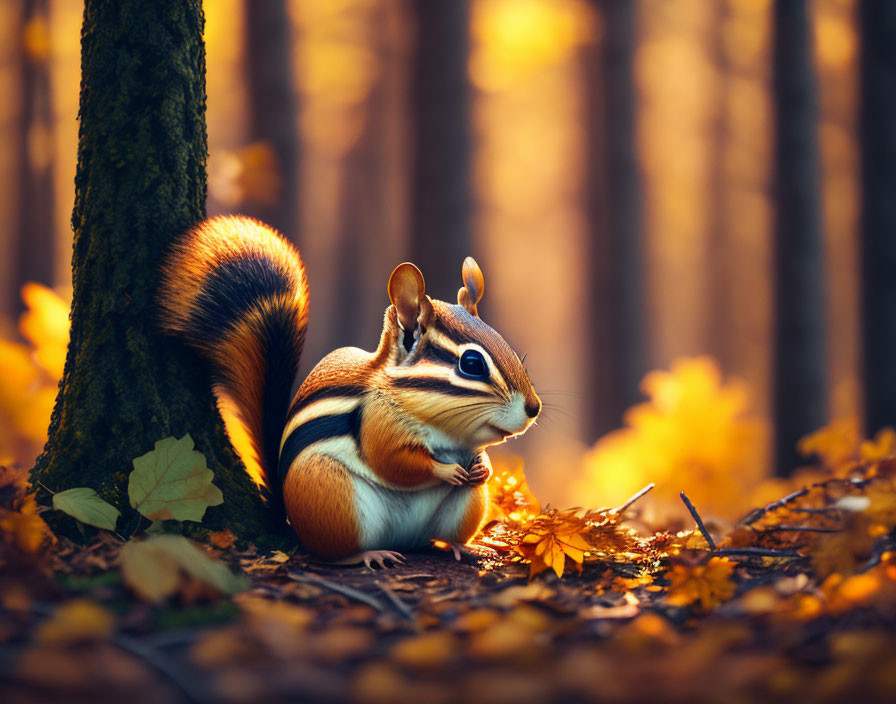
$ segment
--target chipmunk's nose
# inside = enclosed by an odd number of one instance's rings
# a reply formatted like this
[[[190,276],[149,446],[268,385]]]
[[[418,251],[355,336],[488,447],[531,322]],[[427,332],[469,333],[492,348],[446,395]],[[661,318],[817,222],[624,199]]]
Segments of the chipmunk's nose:
[[[526,400],[525,411],[529,418],[535,418],[539,414],[542,405],[540,399],[533,394],[532,398]]]

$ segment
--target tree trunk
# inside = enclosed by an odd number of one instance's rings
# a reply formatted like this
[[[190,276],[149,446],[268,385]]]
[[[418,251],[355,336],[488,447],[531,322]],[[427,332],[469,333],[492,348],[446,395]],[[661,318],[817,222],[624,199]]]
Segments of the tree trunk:
[[[298,222],[299,185],[298,152],[298,131],[296,99],[293,82],[291,25],[286,6],[286,0],[258,0],[246,3],[248,85],[250,96],[251,139],[263,142],[271,148],[276,157],[280,187],[271,204],[252,203],[245,206],[246,213],[262,220],[279,230],[294,242],[299,243]]]
[[[708,203],[708,222],[705,266],[707,271],[709,297],[706,302],[705,323],[705,349],[718,360],[722,369],[729,370],[735,356],[732,352],[732,344],[738,344],[733,334],[730,293],[732,274],[730,269],[729,242],[731,238],[727,216],[732,205],[730,196],[731,184],[726,178],[725,160],[729,157],[729,118],[730,102],[728,84],[732,76],[725,44],[725,25],[729,18],[728,0],[721,0],[714,5],[710,39],[711,51],[719,77],[711,126],[708,132],[708,140],[711,146]]]
[[[642,202],[641,170],[636,145],[636,97],[633,69],[637,4],[626,0],[598,0],[594,5],[603,14],[604,30],[602,41],[587,56],[586,74],[589,88],[589,128],[588,197],[592,275],[590,279],[592,308],[590,344],[592,351],[590,368],[592,376],[588,394],[593,400],[589,435],[591,440],[621,425],[624,411],[639,400],[639,382],[645,371],[645,345]]]
[[[869,435],[886,426],[896,427],[896,274],[896,121],[896,47],[893,42],[896,35],[896,4],[889,0],[864,0],[858,4],[861,35],[860,79],[861,83],[860,112],[860,134],[862,197],[861,218],[861,270],[862,371],[865,400],[866,429]]]
[[[82,36],[82,71],[79,144],[74,213],[73,298],[70,344],[47,443],[32,472],[32,481],[54,491],[88,485],[124,512],[118,529],[126,535],[134,529],[139,517],[128,506],[127,485],[132,459],[153,449],[154,442],[167,436],[191,434],[198,450],[204,453],[226,501],[207,511],[205,524],[214,527],[228,526],[239,535],[259,540],[272,534],[273,522],[229,443],[210,388],[207,370],[185,349],[157,332],[154,300],[160,257],[174,237],[204,216],[206,189],[205,62],[201,0],[86,0]]]
[[[471,231],[470,144],[470,94],[467,64],[469,49],[469,0],[414,0],[412,6],[416,38],[412,95],[413,135],[411,258],[421,269],[426,279],[427,292],[452,302],[460,285],[460,268],[464,258],[473,254]]]
[[[773,88],[776,134],[774,160],[775,235],[774,248],[774,385],[775,467],[778,475],[787,475],[797,466],[799,459],[795,447],[800,438],[825,424],[827,417],[825,319],[825,265],[823,232],[819,197],[818,106],[812,62],[812,42],[806,1],[787,0],[774,3],[773,54]]]
[[[48,0],[25,0],[21,36],[33,38],[24,47],[21,55],[22,65],[22,98],[21,131],[19,222],[17,266],[13,270],[13,296],[16,312],[21,312],[23,306],[19,292],[25,282],[36,281],[52,287],[54,281],[54,198],[52,162],[52,117],[48,45],[43,44],[43,33],[49,31]]]

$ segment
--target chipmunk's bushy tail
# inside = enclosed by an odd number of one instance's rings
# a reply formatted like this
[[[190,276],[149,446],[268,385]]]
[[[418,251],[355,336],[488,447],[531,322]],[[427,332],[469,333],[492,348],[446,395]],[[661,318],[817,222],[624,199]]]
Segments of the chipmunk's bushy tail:
[[[296,249],[275,230],[256,220],[241,216],[217,216],[197,224],[177,240],[164,261],[159,296],[160,319],[163,329],[180,337],[212,363],[215,384],[234,401],[245,424],[262,467],[266,487],[273,497],[281,496],[277,473],[281,437],[290,401],[290,393],[297,373],[307,325],[308,291],[303,263]]]

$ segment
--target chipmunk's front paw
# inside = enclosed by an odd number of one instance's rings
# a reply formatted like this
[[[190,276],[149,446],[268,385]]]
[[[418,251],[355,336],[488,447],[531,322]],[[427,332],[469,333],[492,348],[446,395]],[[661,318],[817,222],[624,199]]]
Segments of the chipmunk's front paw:
[[[490,461],[485,453],[480,453],[474,461],[467,473],[467,479],[465,484],[469,486],[477,486],[483,484],[490,478],[492,470]]]
[[[457,486],[463,486],[467,484],[469,480],[469,472],[458,464],[448,464],[434,461],[433,466],[433,475],[449,484]]]

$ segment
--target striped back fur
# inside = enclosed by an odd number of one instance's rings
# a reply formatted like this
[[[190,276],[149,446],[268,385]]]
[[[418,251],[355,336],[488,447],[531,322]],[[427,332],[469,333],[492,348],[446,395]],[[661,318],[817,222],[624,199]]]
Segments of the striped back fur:
[[[163,264],[159,301],[162,328],[186,341],[212,363],[214,381],[235,402],[246,425],[263,470],[266,486],[273,497],[280,497],[280,485],[276,478],[280,440],[303,345],[308,312],[308,291],[304,268],[298,252],[270,226],[243,216],[217,216],[201,222],[182,236],[174,245]]]

